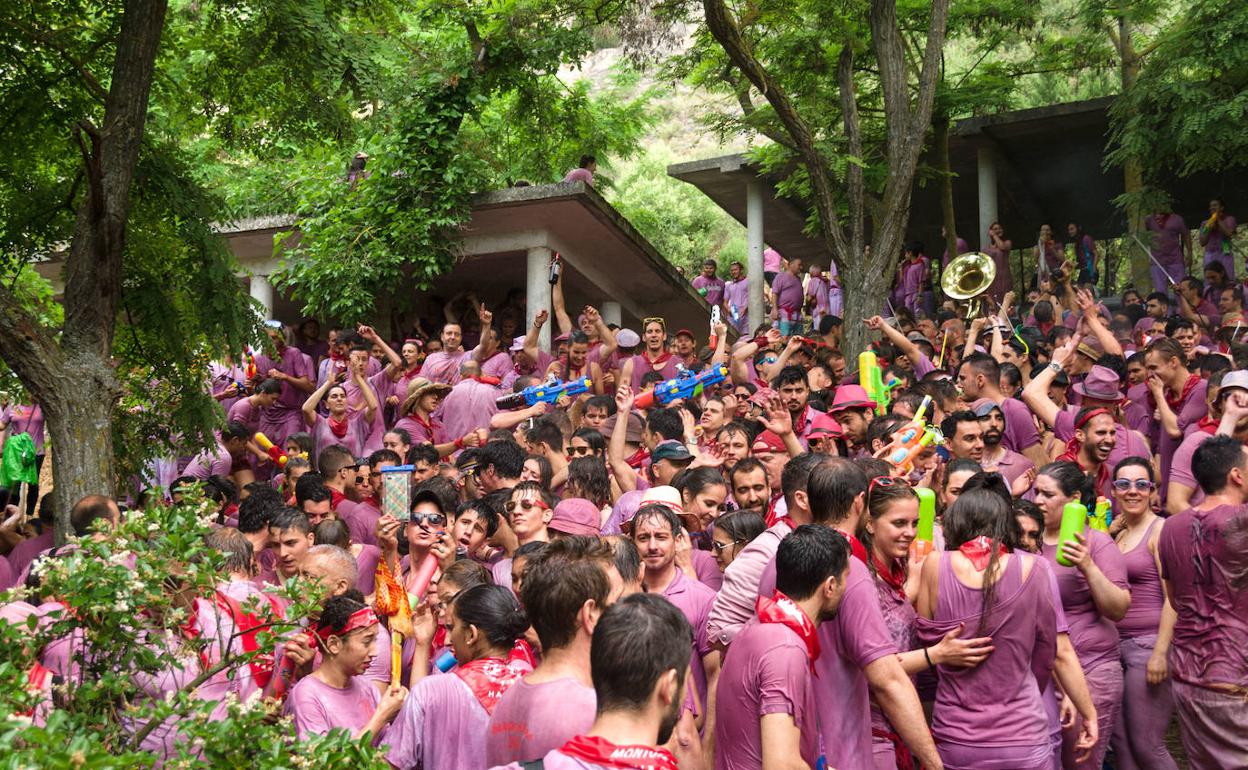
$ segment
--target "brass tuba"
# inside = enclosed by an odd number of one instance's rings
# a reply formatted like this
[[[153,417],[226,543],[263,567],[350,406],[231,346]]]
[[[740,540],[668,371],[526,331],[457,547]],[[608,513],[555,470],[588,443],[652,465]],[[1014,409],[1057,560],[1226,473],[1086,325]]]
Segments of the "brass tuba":
[[[979,297],[987,290],[995,278],[997,267],[992,257],[982,252],[970,252],[959,256],[949,263],[942,276],[941,284],[944,294],[956,300],[971,300],[968,312],[968,319],[978,314]]]

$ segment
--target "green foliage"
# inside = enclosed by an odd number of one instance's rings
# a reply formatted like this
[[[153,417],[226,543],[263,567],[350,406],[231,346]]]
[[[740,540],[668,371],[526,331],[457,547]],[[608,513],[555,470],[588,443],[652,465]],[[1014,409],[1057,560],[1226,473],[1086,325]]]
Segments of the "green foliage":
[[[1241,128],[1248,120],[1248,42],[1241,33],[1248,23],[1248,6],[1232,0],[1197,0],[1186,7],[1182,15],[1159,34],[1134,86],[1115,105],[1111,113],[1114,123],[1109,164],[1123,164],[1130,159],[1141,163],[1147,184],[1154,187],[1137,194],[1144,211],[1159,197],[1156,189],[1173,176],[1186,176],[1203,171],[1218,171],[1243,159],[1248,151],[1248,138]]]
[[[675,161],[667,151],[656,150],[619,167],[620,172],[611,193],[611,202],[669,262],[685,269],[690,278],[700,271],[701,262],[708,257],[716,259],[724,276],[731,261],[746,261],[745,230],[713,202],[690,186],[666,175],[666,166]]]
[[[6,747],[1,765],[14,768],[151,767],[157,758],[138,747],[138,732],[152,720],[179,730],[178,755],[170,766],[194,768],[245,767],[258,769],[309,766],[347,769],[387,767],[377,750],[342,731],[311,741],[295,741],[291,724],[258,700],[241,703],[231,700],[222,720],[208,719],[214,703],[201,701],[193,691],[209,672],[234,672],[249,662],[251,654],[235,654],[200,637],[191,639],[179,632],[195,596],[209,601],[223,573],[220,555],[208,549],[203,541],[215,512],[198,499],[181,506],[152,508],[135,514],[108,536],[80,539],[75,552],[41,563],[42,595],[63,601],[66,611],[47,615],[48,620],[16,627],[0,622],[0,742]],[[35,660],[35,652],[51,641],[69,637],[81,676],[52,691],[56,708],[48,714],[48,725],[40,727],[10,715],[34,706],[35,698],[25,690],[25,672]],[[181,664],[191,667],[177,693],[157,702],[143,697],[135,680],[157,675]],[[271,625],[260,637],[260,649],[272,649],[275,634],[294,628],[294,623],[273,617],[266,601],[248,608]],[[292,601],[287,618],[303,617],[311,608],[312,585],[292,583],[284,593]],[[172,642],[176,658],[165,650]]]

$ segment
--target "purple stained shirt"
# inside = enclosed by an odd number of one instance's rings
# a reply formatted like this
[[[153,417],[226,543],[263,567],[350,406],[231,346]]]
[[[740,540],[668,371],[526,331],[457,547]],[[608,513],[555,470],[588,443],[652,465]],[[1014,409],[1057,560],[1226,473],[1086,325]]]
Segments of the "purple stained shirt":
[[[965,239],[961,237],[956,237],[956,249],[959,256],[970,251],[970,247]],[[948,265],[950,261],[950,256],[947,249],[943,252],[942,259],[942,269]]]
[[[902,652],[916,649],[916,624],[917,614],[914,607],[905,597],[880,579],[874,578],[874,583],[879,604],[885,625],[896,648]],[[896,731],[886,718],[878,705],[872,701],[871,708],[871,723],[873,731],[878,730],[895,733]]]
[[[897,290],[899,296],[903,302],[909,302],[921,289],[927,273],[927,263],[922,259],[904,261],[899,268],[900,272]]]
[[[697,576],[697,580],[708,587],[714,592],[718,592],[722,585],[723,576],[712,553],[695,547],[691,552],[692,565]]]
[[[435,445],[448,442],[447,435],[440,421],[431,417],[429,424],[422,423],[412,417],[408,416],[400,419],[395,423],[394,428],[408,431],[413,446],[422,443],[430,443]]]
[[[345,435],[340,437],[334,434],[328,417],[318,415],[312,430],[312,435],[318,455],[330,446],[341,446],[349,450],[355,458],[366,456],[365,444],[374,424],[382,422],[378,413],[374,415],[374,423],[368,422],[363,411],[352,414],[348,413],[345,418],[347,427]]]
[[[227,655],[242,655],[245,651],[241,636],[236,635],[238,627],[232,614],[217,602],[202,599],[197,599],[197,615],[200,637],[206,644],[204,652],[209,662],[215,665]],[[199,686],[194,694],[203,701],[216,701],[218,705],[212,711],[214,720],[224,718],[229,707],[224,698],[231,693],[242,703],[255,696],[260,690],[249,664],[221,671]],[[228,580],[218,586],[217,591],[237,601],[243,612],[251,612],[259,619],[276,608],[250,580]]]
[[[1226,237],[1220,227],[1208,228],[1208,237],[1205,246],[1205,263],[1220,259],[1225,252],[1230,252],[1230,239]],[[1237,221],[1235,217],[1223,212],[1221,219],[1228,223],[1233,234],[1237,226]],[[1202,232],[1206,229],[1206,225],[1203,221],[1201,225]]]
[[[1151,451],[1147,441],[1142,435],[1118,423],[1115,427],[1117,437],[1114,448],[1110,453],[1104,465],[1111,470],[1122,460],[1128,457],[1138,457],[1151,458]],[[1074,409],[1065,409],[1059,411],[1054,422],[1054,437],[1065,443],[1074,437],[1075,429],[1074,425],[1078,410]],[[1109,480],[1098,490],[1098,494],[1107,497],[1112,497],[1112,484]]]
[[[142,634],[139,643],[158,655],[162,668],[154,672],[146,671],[131,671],[130,676],[133,692],[131,700],[157,702],[162,701],[187,687],[200,673],[199,660],[182,641],[171,633],[158,634],[153,632]],[[174,720],[167,720],[151,732],[141,741],[140,749],[168,758],[176,754],[178,745],[184,741]],[[147,719],[140,720],[123,715],[120,720],[123,729],[132,734],[146,727]]]
[[[568,172],[565,176],[562,182],[574,182],[578,181],[583,182],[591,186],[594,184],[594,178],[592,173],[589,169],[578,167]]]
[[[489,428],[490,419],[497,413],[496,399],[504,393],[495,387],[470,378],[457,383],[442,402],[440,409],[445,434],[452,437],[461,437],[478,428]]]
[[[269,369],[276,369],[291,377],[302,378],[312,381],[314,377],[314,372],[306,357],[298,348],[287,346],[275,360],[265,355],[257,355],[255,359],[257,372],[257,380],[267,379]],[[309,394],[284,380],[281,383],[281,390],[277,403],[266,411],[284,412],[289,411],[300,412],[303,404]]]
[[[233,459],[229,452],[220,442],[220,435],[217,434],[217,446],[213,449],[195,456],[184,470],[182,475],[189,476],[202,481],[206,480],[212,476],[218,476],[229,477],[232,466]]]
[[[343,728],[353,734],[366,726],[380,702],[380,693],[374,684],[362,676],[355,676],[351,678],[346,688],[335,688],[319,679],[313,674],[301,679],[290,691],[283,710],[284,714],[292,716],[298,739],[304,739],[316,735],[323,735],[336,728]]]
[[[715,753],[715,770],[756,770],[762,767],[761,716],[779,713],[791,715],[800,733],[799,749],[803,762],[815,768],[819,753],[819,736],[815,690],[820,684],[811,677],[806,645],[793,630],[780,623],[761,623],[756,617],[745,625],[734,641],[731,653],[725,659],[718,683],[716,702],[717,721],[715,726],[716,744],[722,748]]]
[[[804,303],[804,290],[800,279],[786,271],[778,274],[772,283],[772,292],[776,306],[782,311],[799,314]]]
[[[779,252],[771,248],[766,248],[763,252],[763,265],[764,272],[774,272],[778,273],[782,270],[783,258]]]
[[[986,454],[981,465],[985,471],[995,471],[1001,473],[1009,487],[1014,481],[1034,467],[1032,461],[1020,454],[1004,448],[1002,456],[994,462],[988,460]]]
[[[634,391],[638,392],[642,391],[641,380],[644,375],[652,370],[660,373],[664,381],[677,377],[678,372],[677,365],[681,362],[674,356],[669,357],[657,370],[644,354],[639,353],[632,358],[633,362],[632,385]]]
[[[723,297],[725,286],[725,282],[717,276],[713,276],[709,278],[700,274],[693,279],[691,284],[705,299],[707,303],[713,306],[721,303]]]
[[[1181,404],[1177,412],[1179,430],[1185,435],[1189,426],[1197,422],[1207,414],[1206,397],[1208,381],[1201,380]],[[1161,482],[1160,492],[1164,503],[1173,457],[1183,439],[1172,439],[1166,431],[1160,430],[1158,442],[1158,452],[1160,456]]]
[[[41,406],[37,404],[33,405],[13,404],[0,411],[0,423],[7,423],[9,435],[15,435],[25,433],[31,435],[36,455],[44,454],[44,425],[45,419]]]
[[[1152,413],[1147,400],[1148,390],[1146,382],[1128,387],[1127,392],[1127,402],[1124,408],[1124,413],[1127,425],[1131,430],[1136,431],[1145,436],[1151,435],[1153,422]]]
[[[1177,615],[1169,656],[1170,673],[1178,681],[1194,685],[1228,684],[1248,688],[1248,587],[1242,577],[1248,573],[1248,507],[1223,505],[1204,510],[1190,509],[1165,521],[1158,544],[1161,575],[1168,583],[1172,605]]]
[[[1075,567],[1065,567],[1056,562],[1056,545],[1042,544],[1042,554],[1057,577],[1064,612],[1070,627],[1071,642],[1085,671],[1105,663],[1119,661],[1119,635],[1115,622],[1101,615],[1095,604],[1086,577]],[[1119,588],[1128,589],[1128,579],[1124,558],[1112,539],[1106,533],[1086,528],[1084,532],[1093,561],[1108,580]]]
[[[457,384],[460,379],[460,367],[465,358],[471,354],[467,351],[448,352],[442,351],[437,351],[427,356],[420,370],[420,375],[436,383]]]
[[[829,298],[830,286],[829,279],[825,276],[812,277],[807,281],[806,296],[813,299],[813,315],[824,315],[830,313]]]
[[[15,580],[26,572],[29,565],[39,554],[53,547],[54,543],[52,528],[48,527],[43,533],[18,543],[7,556]]]
[[[426,770],[478,770],[486,766],[485,743],[483,739],[489,724],[489,715],[464,681],[457,675],[436,675],[423,678],[412,689],[387,733],[386,742],[389,747],[387,758],[395,768],[422,768]]]
[[[348,526],[352,543],[376,546],[376,528],[381,512],[374,506],[366,502],[355,502],[348,500],[343,500],[336,508],[337,514]]]
[[[686,576],[682,570],[675,568],[674,577],[660,594],[667,599],[681,611],[689,622],[693,632],[695,657],[691,664],[694,685],[697,691],[699,705],[704,713],[707,705],[706,700],[708,692],[706,674],[701,660],[712,650],[711,641],[707,635],[707,620],[716,596],[716,592],[700,582]]]
[[[563,678],[533,686],[522,678],[500,700],[490,718],[485,738],[485,767],[535,760],[558,748],[573,737],[586,733],[593,724],[596,711],[596,696],[594,690],[571,678]]]
[[[793,530],[786,520],[781,520],[765,531],[742,549],[723,574],[722,586],[716,596],[707,623],[707,634],[711,640],[726,645],[730,643],[745,624],[754,616],[757,600],[760,594],[759,583],[769,563],[773,561],[781,540]]]
[[[726,320],[730,323],[739,331],[750,331],[749,306],[749,279],[744,277],[738,281],[730,281],[725,284],[723,299],[728,308],[728,316]]]
[[[1191,495],[1188,500],[1188,505],[1193,507],[1203,502],[1205,495],[1196,480],[1192,468],[1192,460],[1195,451],[1204,441],[1213,436],[1201,430],[1195,430],[1185,436],[1172,456],[1168,484],[1178,484],[1192,490]]]
[[[1152,242],[1152,255],[1160,263],[1177,279],[1185,273],[1182,235],[1190,231],[1181,216],[1171,212],[1160,225],[1155,215],[1146,216],[1145,225],[1146,229],[1153,233]]]
[[[1022,453],[1039,443],[1039,436],[1032,413],[1024,403],[1016,398],[1007,398],[1000,404],[1006,425],[1001,444],[1013,452]]]
[[[228,410],[227,420],[241,422],[246,425],[252,433],[259,431],[261,408],[252,404],[249,398],[240,398]]]
[[[1138,544],[1123,554],[1131,596],[1131,603],[1126,614],[1118,623],[1119,632],[1123,638],[1152,636],[1157,635],[1165,598],[1155,558],[1148,546],[1149,541],[1165,520],[1155,516]]]

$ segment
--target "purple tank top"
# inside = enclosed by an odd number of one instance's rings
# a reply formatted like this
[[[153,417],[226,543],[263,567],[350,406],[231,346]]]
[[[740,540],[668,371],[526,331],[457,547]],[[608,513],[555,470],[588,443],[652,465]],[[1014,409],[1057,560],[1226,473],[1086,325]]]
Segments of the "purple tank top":
[[[981,634],[982,590],[965,586],[956,576],[951,565],[952,553],[939,553],[938,594],[933,620],[918,618],[917,627],[920,644],[934,644],[960,623],[966,624],[961,637],[992,636],[995,651],[985,662],[972,669],[939,668],[939,680],[931,732],[938,742],[987,747],[1034,745],[1048,742],[1049,726],[1041,695],[1053,666],[1056,649],[1056,622],[1051,596],[1052,591],[1045,565],[1037,558],[1025,580],[1022,576],[1023,555],[1011,554],[998,580],[989,617]]]
[[[1065,614],[1070,627],[1070,639],[1085,672],[1100,664],[1119,661],[1119,633],[1115,623],[1099,613],[1085,577],[1077,568],[1062,566],[1056,563],[1056,545],[1042,544],[1042,554],[1057,577]],[[1095,564],[1110,581],[1121,588],[1129,588],[1122,554],[1106,533],[1085,528],[1084,533]]]
[[[1147,547],[1155,528],[1162,520],[1156,517],[1150,524],[1143,538],[1134,548],[1123,554],[1124,558],[1131,597],[1131,604],[1125,616],[1118,623],[1119,632],[1124,638],[1157,635],[1164,598],[1164,593],[1154,557]]]

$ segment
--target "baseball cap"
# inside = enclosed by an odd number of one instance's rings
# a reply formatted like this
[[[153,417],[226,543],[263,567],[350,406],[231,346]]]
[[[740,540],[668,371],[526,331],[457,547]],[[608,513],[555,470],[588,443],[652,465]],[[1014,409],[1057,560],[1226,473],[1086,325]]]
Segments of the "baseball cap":
[[[758,435],[754,440],[751,446],[751,453],[761,453],[765,452],[780,453],[785,452],[786,448],[783,440],[776,434],[769,430],[765,430]]]
[[[693,333],[687,329],[682,329],[676,330],[675,337],[685,336],[691,339],[695,339]]]
[[[679,462],[692,460],[693,456],[685,446],[678,441],[674,440],[667,440],[659,443],[651,453],[651,459],[652,463],[664,460]]]
[[[508,351],[513,353],[521,351],[524,348],[525,336],[518,336],[513,339]]]

